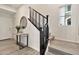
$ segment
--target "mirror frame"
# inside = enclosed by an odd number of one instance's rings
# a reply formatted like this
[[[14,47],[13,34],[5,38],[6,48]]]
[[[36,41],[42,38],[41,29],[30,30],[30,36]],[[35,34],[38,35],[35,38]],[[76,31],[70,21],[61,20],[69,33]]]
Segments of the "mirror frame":
[[[22,19],[25,19],[26,25],[21,27],[23,29],[25,29],[27,26],[27,20],[25,16],[22,16],[20,20],[20,27],[21,25]]]

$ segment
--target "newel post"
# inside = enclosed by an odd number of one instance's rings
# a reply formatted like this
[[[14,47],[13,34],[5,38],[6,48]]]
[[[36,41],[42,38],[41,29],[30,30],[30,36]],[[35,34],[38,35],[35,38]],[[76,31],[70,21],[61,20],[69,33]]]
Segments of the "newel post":
[[[48,19],[49,15],[46,15],[47,21],[48,24]]]

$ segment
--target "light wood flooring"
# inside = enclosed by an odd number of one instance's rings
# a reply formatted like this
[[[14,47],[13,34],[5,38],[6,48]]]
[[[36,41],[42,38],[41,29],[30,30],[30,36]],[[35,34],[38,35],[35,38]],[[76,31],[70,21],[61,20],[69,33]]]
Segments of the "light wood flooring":
[[[6,40],[0,41],[0,55],[38,55],[39,53],[35,50],[29,47],[24,48],[20,50],[19,51],[19,46],[17,45],[16,44],[15,40],[11,40],[13,39],[9,40]]]
[[[54,52],[57,54],[58,52],[55,52],[56,51],[54,50],[59,51],[57,50],[64,52],[66,52],[67,55],[68,53],[74,55],[79,55],[79,43],[74,43],[65,41],[59,40],[54,40],[52,41],[51,42],[51,43],[49,47],[52,47],[50,48],[52,53]],[[53,49],[52,50],[52,48],[53,48]],[[59,55],[60,54],[58,54],[58,55]]]

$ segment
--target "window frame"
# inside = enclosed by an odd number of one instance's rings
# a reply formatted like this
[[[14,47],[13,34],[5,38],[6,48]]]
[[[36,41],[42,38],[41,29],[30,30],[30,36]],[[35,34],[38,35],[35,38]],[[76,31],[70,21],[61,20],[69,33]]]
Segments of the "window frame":
[[[71,13],[72,5],[70,4],[66,4],[61,6],[60,7],[60,12],[62,7],[63,9],[64,7],[64,13],[63,11],[64,15],[64,16],[63,15],[61,16],[59,13],[59,23],[60,25],[65,26],[71,26],[71,23],[70,25],[66,24],[69,23],[67,21],[69,17],[71,18]],[[66,11],[67,5],[70,5],[71,7],[70,11]],[[61,21],[61,17],[63,17],[64,17],[64,18],[64,22],[61,22],[60,21]],[[70,16],[69,14],[68,17],[66,17],[68,12],[68,15],[70,12]],[[63,23],[65,24],[63,25],[62,23]]]

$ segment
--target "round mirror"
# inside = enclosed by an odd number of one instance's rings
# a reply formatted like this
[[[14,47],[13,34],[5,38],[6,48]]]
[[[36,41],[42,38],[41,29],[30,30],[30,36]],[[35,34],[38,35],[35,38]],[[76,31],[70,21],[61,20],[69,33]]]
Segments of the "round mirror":
[[[20,22],[20,26],[22,29],[26,28],[27,24],[27,20],[25,16],[22,16]]]

